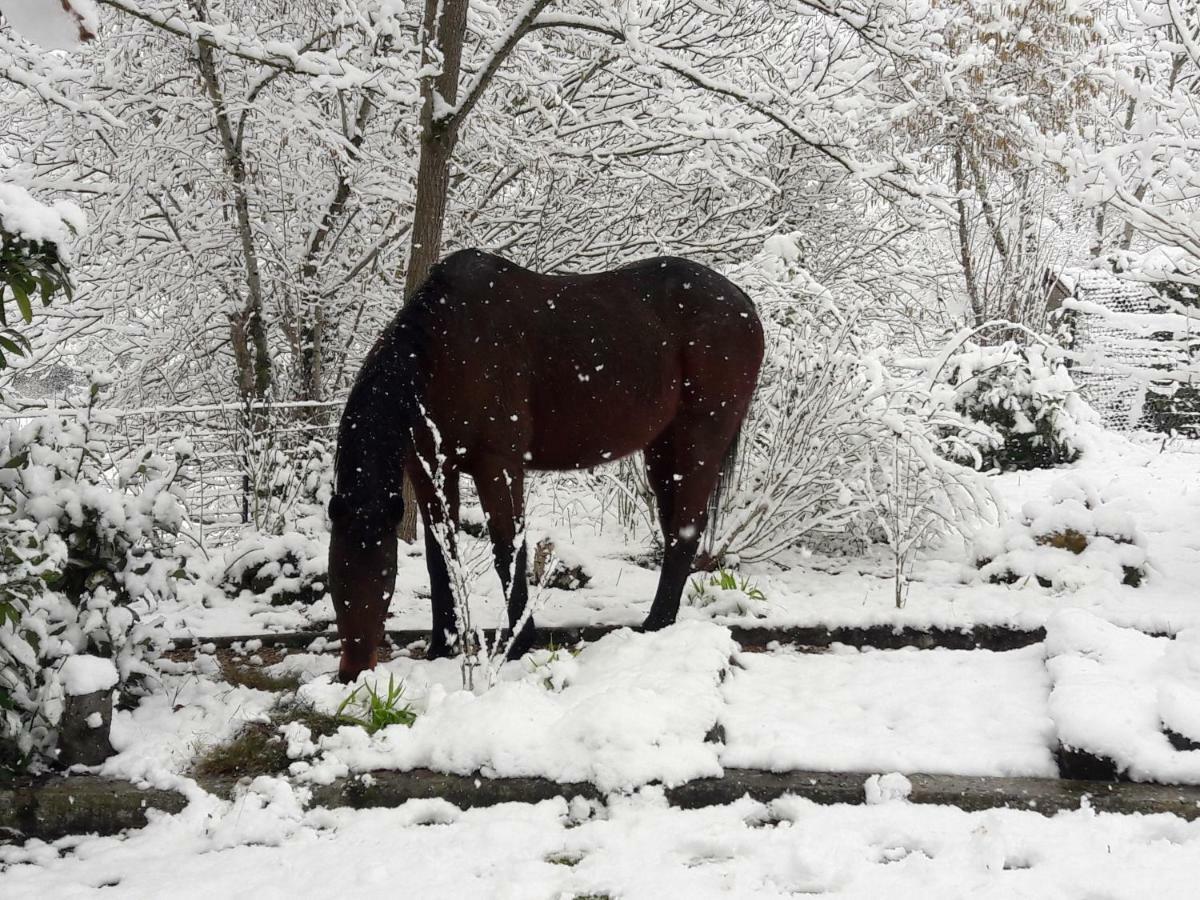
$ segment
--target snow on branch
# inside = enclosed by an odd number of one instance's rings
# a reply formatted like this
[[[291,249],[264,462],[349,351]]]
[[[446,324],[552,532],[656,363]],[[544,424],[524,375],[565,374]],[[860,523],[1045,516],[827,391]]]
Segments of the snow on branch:
[[[1193,16],[1190,22],[1185,14],[1183,3],[1179,0],[1166,0],[1169,15],[1172,23],[1175,27],[1177,39],[1195,66],[1200,67],[1200,17],[1196,17],[1193,5]]]
[[[951,214],[951,205],[948,199],[935,193],[937,186],[908,179],[906,168],[902,162],[895,160],[865,164],[846,150],[826,141],[803,127],[791,117],[773,108],[770,104],[771,96],[764,92],[749,93],[729,82],[714,78],[699,71],[685,62],[656,47],[642,45],[641,47],[655,64],[679,75],[696,86],[712,93],[730,98],[774,122],[803,144],[819,152],[853,175],[867,182],[873,181],[925,202],[944,213]]]
[[[455,107],[442,110],[434,119],[443,127],[453,131],[470,113],[505,60],[534,23],[541,12],[552,0],[527,0],[525,6],[515,17],[496,47],[481,65],[464,91],[462,98]]]
[[[298,49],[292,42],[256,40],[239,32],[231,25],[207,23],[184,17],[177,12],[145,8],[134,0],[97,0],[102,4],[168,32],[198,43],[203,42],[223,52],[247,61],[292,73],[314,77],[319,84],[332,91],[355,88],[376,93],[391,102],[417,105],[420,97],[414,86],[397,87],[389,82],[390,69],[381,66],[378,70],[364,69],[339,59],[336,52]]]

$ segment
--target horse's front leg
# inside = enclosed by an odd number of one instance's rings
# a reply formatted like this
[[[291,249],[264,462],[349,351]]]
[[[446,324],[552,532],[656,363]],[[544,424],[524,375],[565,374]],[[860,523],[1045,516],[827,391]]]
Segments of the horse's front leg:
[[[518,466],[509,467],[497,466],[477,473],[475,479],[481,504],[486,515],[496,568],[506,597],[509,628],[505,639],[516,629],[517,633],[507,653],[508,660],[518,659],[531,649],[536,634],[532,615],[525,616],[528,600],[527,553],[523,525],[523,470]],[[517,546],[518,533],[521,541]]]
[[[447,470],[443,482],[442,496],[437,496],[435,491],[420,491],[427,495],[421,506],[427,568],[429,574],[432,612],[432,629],[426,657],[432,659],[452,656],[455,652],[458,634],[454,599],[448,562],[457,561],[457,547],[456,543],[459,505],[458,476],[457,471]]]
[[[452,656],[457,639],[457,626],[454,608],[454,601],[446,555],[433,529],[426,521],[424,525],[426,561],[430,580],[432,612],[432,630],[426,654],[427,659],[433,659]]]

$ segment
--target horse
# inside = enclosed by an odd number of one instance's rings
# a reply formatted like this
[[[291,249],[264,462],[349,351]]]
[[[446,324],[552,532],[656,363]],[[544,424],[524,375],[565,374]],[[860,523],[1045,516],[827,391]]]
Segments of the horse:
[[[397,550],[396,529],[404,513],[403,476],[409,474],[422,520],[432,603],[432,630],[426,657],[450,656],[456,643],[454,603],[446,554],[456,551],[436,538],[458,520],[460,474],[472,476],[487,522],[495,566],[505,593],[510,634],[522,620],[528,595],[523,527],[523,485],[526,470],[585,470],[641,451],[656,502],[664,546],[660,580],[643,627],[651,631],[673,624],[699,545],[736,452],[739,434],[756,385],[764,349],[763,326],[748,295],[709,267],[680,258],[658,257],[593,274],[541,274],[484,251],[463,249],[440,261],[369,351],[349,393],[338,428],[334,493],[330,502],[329,582],[341,645],[339,679],[347,683],[375,665],[395,580]],[[530,616],[509,644],[508,658],[520,658],[532,645],[535,627]]]

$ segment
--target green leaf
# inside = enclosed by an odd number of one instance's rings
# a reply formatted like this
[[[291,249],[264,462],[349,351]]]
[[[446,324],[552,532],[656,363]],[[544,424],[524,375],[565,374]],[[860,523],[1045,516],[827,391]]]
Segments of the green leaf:
[[[19,623],[21,618],[20,613],[14,604],[8,602],[0,604],[0,627],[3,627],[6,622],[11,622],[14,630]]]
[[[26,323],[32,322],[32,309],[29,297],[22,284],[18,281],[14,281],[9,285],[12,289],[21,313]]]
[[[9,332],[10,337],[0,333],[0,348],[4,348],[14,355],[21,356],[28,351],[29,347],[28,342],[21,336],[13,332]]]

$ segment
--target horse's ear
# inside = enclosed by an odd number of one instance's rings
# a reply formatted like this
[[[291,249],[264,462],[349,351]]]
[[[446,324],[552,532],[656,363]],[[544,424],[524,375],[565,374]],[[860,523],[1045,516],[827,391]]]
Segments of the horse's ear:
[[[342,524],[349,518],[350,512],[349,502],[341,495],[336,494],[331,497],[328,509],[329,518],[332,522]]]

